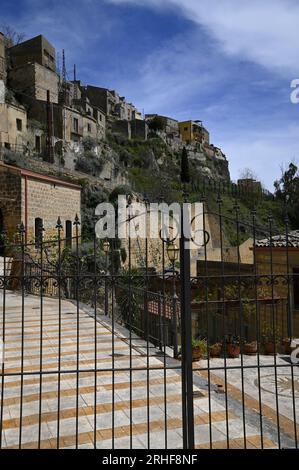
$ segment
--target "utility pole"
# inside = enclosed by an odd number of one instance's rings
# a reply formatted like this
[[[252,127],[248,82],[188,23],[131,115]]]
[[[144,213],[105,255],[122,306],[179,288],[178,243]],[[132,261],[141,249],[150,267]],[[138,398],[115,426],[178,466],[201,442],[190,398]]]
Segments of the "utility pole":
[[[47,90],[47,139],[46,143],[47,147],[47,159],[50,163],[54,163],[54,159],[53,144],[52,140],[53,130],[53,122],[52,109],[50,99],[50,90]]]
[[[66,103],[66,68],[65,55],[65,51],[63,48],[62,53],[62,93],[63,105],[67,104]]]
[[[76,76],[76,64],[74,64],[73,76],[74,88],[74,100],[77,100],[77,91]]]

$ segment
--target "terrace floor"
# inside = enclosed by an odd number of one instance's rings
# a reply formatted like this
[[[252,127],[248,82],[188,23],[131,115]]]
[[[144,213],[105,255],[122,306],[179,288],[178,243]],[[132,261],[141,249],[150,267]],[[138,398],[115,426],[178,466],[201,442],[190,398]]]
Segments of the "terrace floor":
[[[85,309],[77,311],[77,306],[68,301],[61,301],[60,314],[61,335],[59,344],[59,303],[57,299],[43,298],[41,311],[41,299],[37,296],[26,296],[22,311],[22,298],[18,293],[6,292],[4,309],[3,293],[0,289],[0,325],[1,337],[5,326],[5,347],[4,376],[0,381],[2,416],[2,448],[21,448],[102,448],[106,449],[117,448],[183,448],[180,362],[167,358],[167,370],[163,366],[163,358],[156,355],[156,350],[151,350],[151,356],[147,358],[145,342],[133,340],[131,351],[128,331],[117,325],[111,328],[111,321],[100,315],[95,320]],[[210,448],[212,443],[214,448],[227,448],[260,447],[259,397],[256,382],[256,369],[246,371],[243,378],[245,403],[242,408],[242,379],[239,368],[227,371],[227,395],[221,392],[225,386],[222,358],[211,361],[212,367],[220,367],[210,371],[210,387],[207,386],[208,371],[194,371],[195,444],[197,448]],[[262,375],[263,429],[263,447],[277,447],[278,441],[276,422],[276,402],[273,393],[273,367],[260,370]],[[287,387],[290,372],[289,368],[279,373],[280,381],[279,410],[278,415],[281,419],[281,446],[294,447],[294,414],[292,410],[292,398]],[[244,358],[249,364],[257,358]],[[296,401],[298,407],[298,386],[296,385]],[[239,364],[237,360],[230,360],[229,364]],[[297,369],[295,376],[295,385],[299,377]],[[268,363],[274,358],[261,358]],[[245,409],[245,440],[243,413]],[[282,357],[276,360],[286,362]],[[129,371],[130,364],[134,370]],[[202,360],[201,367],[206,365]]]

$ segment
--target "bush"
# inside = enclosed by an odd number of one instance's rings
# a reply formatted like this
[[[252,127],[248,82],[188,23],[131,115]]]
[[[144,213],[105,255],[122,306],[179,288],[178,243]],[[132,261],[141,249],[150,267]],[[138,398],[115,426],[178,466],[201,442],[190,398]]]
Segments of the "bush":
[[[82,144],[84,151],[91,151],[95,148],[97,143],[95,139],[93,137],[89,136],[85,136],[82,140]]]
[[[103,168],[104,164],[104,163],[103,159],[97,156],[91,151],[86,151],[83,155],[79,156],[79,157],[76,162],[75,169],[78,171],[89,174],[94,176],[98,176],[101,172]]]
[[[149,121],[148,126],[149,124],[149,129],[155,132],[161,130],[159,131],[164,131],[165,129],[165,124],[164,120],[160,117],[159,116],[155,116],[154,118]]]
[[[7,149],[6,148],[3,155],[4,161],[5,163],[13,165],[24,168],[29,168],[29,166],[27,162],[26,163],[26,158],[24,154]]]

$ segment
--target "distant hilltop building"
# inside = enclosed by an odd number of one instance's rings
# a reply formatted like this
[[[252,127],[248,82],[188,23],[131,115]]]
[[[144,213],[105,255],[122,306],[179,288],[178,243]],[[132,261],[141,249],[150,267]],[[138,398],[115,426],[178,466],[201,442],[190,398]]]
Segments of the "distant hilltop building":
[[[28,153],[34,155],[44,155],[49,162],[53,162],[56,156],[63,156],[70,166],[74,165],[75,160],[74,155],[79,152],[83,139],[90,138],[96,143],[105,140],[106,130],[123,135],[128,138],[147,139],[147,125],[138,109],[115,91],[89,85],[85,86],[76,78],[75,71],[73,80],[67,80],[64,52],[63,57],[62,71],[57,70],[55,47],[42,35],[37,36],[13,46],[1,32],[0,34],[0,151],[9,150]]]
[[[147,140],[150,132],[152,137],[157,135],[175,151],[179,151],[186,145],[192,159],[209,158],[226,159],[221,150],[210,143],[209,133],[200,120],[189,120],[181,122],[171,117],[157,114],[148,114],[144,117],[134,104],[128,101],[115,90],[83,83],[77,77],[76,66],[72,77],[67,76],[64,50],[62,54],[62,62],[58,70],[55,48],[42,34],[30,39],[14,45],[0,32],[0,155],[10,150],[25,155],[40,157],[51,163],[59,161],[69,169],[76,169],[77,156],[84,150],[84,143],[87,139],[97,155],[101,152],[100,146],[105,140],[107,133],[127,139]]]
[[[193,142],[198,142],[209,145],[210,141],[209,132],[206,130],[201,121],[194,121],[190,120],[188,121],[184,121],[179,123],[180,134],[183,141],[189,144]]]

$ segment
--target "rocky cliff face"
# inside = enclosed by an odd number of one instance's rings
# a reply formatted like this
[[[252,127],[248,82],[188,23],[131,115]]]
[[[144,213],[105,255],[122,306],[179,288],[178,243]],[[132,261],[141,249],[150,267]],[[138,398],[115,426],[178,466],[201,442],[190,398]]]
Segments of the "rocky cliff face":
[[[179,189],[180,183],[180,167],[183,144],[170,141],[166,141],[160,137],[155,137],[151,138],[147,141],[126,140],[119,136],[115,135],[109,135],[108,145],[113,155],[113,160],[120,172],[124,172],[127,177],[128,183],[136,192],[143,192],[152,197],[158,197],[163,190],[169,197],[175,197],[175,192]],[[220,149],[212,146],[203,146],[198,144],[194,144],[187,147],[190,169],[191,183],[196,183],[201,180],[225,181],[229,182],[230,178],[228,161]]]

